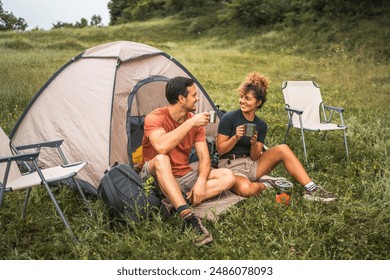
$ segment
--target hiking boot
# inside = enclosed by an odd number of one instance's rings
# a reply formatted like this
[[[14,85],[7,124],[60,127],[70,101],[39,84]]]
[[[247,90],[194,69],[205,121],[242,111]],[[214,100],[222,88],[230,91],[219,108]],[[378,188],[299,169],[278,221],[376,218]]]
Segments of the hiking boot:
[[[161,201],[160,212],[160,216],[161,214],[162,219],[167,219],[173,214],[174,210],[175,210],[173,205],[169,199],[167,198],[163,198]]]
[[[284,191],[286,191],[294,185],[284,177],[272,177],[267,175],[263,175],[258,181],[259,183],[263,183],[267,188],[272,187],[280,191],[286,192]]]
[[[196,246],[209,245],[213,240],[212,236],[204,226],[199,218],[192,212],[190,212],[183,217],[183,223],[182,230],[183,232],[186,226],[190,226],[199,236],[195,239],[195,242],[194,242]]]
[[[327,191],[320,186],[318,186],[318,188],[314,191],[305,191],[303,198],[307,200],[314,201],[329,202],[337,200],[337,197],[333,194],[332,193]]]

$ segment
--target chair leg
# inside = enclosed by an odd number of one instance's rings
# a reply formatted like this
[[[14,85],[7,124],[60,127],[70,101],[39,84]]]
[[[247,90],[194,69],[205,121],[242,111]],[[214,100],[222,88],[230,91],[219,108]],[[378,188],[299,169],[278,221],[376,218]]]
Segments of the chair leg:
[[[283,144],[285,144],[287,139],[290,127],[290,125],[288,124],[286,129],[285,138],[284,136]]]
[[[23,205],[22,214],[22,218],[24,218],[26,214],[26,210],[30,195],[31,191],[31,189],[30,187],[27,191],[25,199]]]
[[[85,204],[88,209],[89,213],[92,218],[93,214],[93,213],[90,207],[89,202],[86,197],[84,192],[79,184],[75,178],[73,177],[72,179],[76,186],[81,196],[84,201]]]
[[[53,194],[47,182],[44,182],[43,184],[47,191],[60,217],[67,230],[68,230],[75,241],[77,242],[77,239],[72,230],[65,216]]]
[[[305,159],[305,163],[308,164],[307,154],[304,135],[304,130],[305,129],[301,128],[301,134],[303,145]]]
[[[2,208],[3,198],[5,190],[5,186],[0,182],[0,209]]]
[[[349,153],[347,143],[346,135],[346,131],[344,128],[343,132],[344,136],[344,144],[345,146],[347,159],[349,159]]]

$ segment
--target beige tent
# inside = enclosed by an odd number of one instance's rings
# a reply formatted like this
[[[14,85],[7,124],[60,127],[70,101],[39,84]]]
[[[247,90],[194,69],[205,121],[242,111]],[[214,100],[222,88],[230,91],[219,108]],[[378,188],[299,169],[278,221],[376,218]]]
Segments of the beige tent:
[[[168,79],[175,76],[183,76],[190,77],[195,80],[200,97],[198,104],[197,112],[217,109],[203,88],[185,67],[163,51],[147,45],[131,42],[121,41],[106,44],[91,48],[70,60],[67,64],[57,71],[34,97],[19,120],[10,136],[15,145],[21,145],[59,139],[65,139],[62,147],[66,156],[70,162],[87,161],[88,165],[76,177],[81,181],[84,188],[95,191],[105,171],[116,162],[132,163],[132,153],[140,146],[143,133],[142,127],[144,116],[153,109],[167,104],[165,97],[165,84]],[[57,166],[60,162],[60,158],[42,149],[39,162],[44,166]],[[218,118],[217,123],[208,125],[207,130],[208,134],[215,134],[218,123]]]

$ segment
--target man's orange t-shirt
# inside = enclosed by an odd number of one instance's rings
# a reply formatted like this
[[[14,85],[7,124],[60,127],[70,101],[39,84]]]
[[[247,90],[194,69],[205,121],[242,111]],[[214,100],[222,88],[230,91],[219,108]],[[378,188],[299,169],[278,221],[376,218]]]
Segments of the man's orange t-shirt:
[[[173,120],[169,112],[168,107],[162,107],[154,110],[146,116],[144,126],[144,134],[142,142],[143,163],[153,159],[158,153],[151,144],[149,140],[149,136],[153,131],[160,130],[165,130],[167,133],[182,125],[174,120]],[[189,155],[195,142],[206,142],[205,131],[204,126],[191,129],[190,131],[180,143],[167,154],[170,159],[173,174],[175,177],[179,177],[183,176],[193,169],[189,166]],[[192,113],[187,113],[187,119],[193,117]]]

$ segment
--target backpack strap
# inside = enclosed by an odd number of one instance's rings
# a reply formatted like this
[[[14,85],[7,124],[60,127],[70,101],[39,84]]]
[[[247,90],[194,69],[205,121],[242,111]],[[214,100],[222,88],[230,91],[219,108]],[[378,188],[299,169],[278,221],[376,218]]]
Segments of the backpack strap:
[[[138,186],[142,188],[143,186],[142,182],[140,178],[136,172],[128,165],[129,166],[121,165],[117,165],[116,168],[130,178],[137,183]]]
[[[105,176],[101,179],[105,181],[108,187],[109,188],[105,188],[105,192],[109,201],[111,201],[115,202],[115,207],[113,208],[118,208],[119,205],[120,209],[116,209],[121,213],[125,210],[123,205],[120,201],[120,199],[118,195],[111,179],[110,176]],[[111,206],[113,206],[112,204]]]

